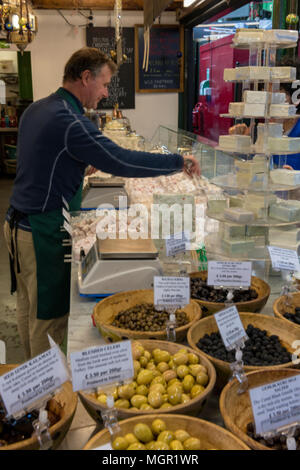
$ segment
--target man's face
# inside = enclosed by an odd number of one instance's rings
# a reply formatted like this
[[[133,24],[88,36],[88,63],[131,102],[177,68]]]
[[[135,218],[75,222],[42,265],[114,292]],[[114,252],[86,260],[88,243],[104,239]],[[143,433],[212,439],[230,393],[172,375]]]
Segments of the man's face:
[[[91,73],[88,71],[90,73],[86,76],[85,85],[85,94],[84,101],[83,105],[88,109],[97,109],[97,106],[100,100],[108,97],[108,88],[112,75],[111,71],[108,65],[104,65],[96,76],[97,77],[93,77]]]

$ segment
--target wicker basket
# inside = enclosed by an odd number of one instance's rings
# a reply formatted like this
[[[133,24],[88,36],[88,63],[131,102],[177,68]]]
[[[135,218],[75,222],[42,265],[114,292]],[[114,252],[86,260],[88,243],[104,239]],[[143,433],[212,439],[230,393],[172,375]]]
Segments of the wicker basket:
[[[220,411],[225,425],[227,429],[244,442],[251,448],[255,450],[273,450],[268,447],[261,444],[247,435],[246,431],[248,423],[252,422],[254,423],[253,415],[249,392],[238,394],[239,382],[235,379],[228,383],[223,390],[220,397]],[[255,371],[247,374],[249,388],[254,388],[273,382],[281,380],[300,374],[300,371],[293,369],[280,369],[270,368],[267,370]]]
[[[252,276],[251,281],[251,287],[258,293],[258,297],[254,300],[243,302],[239,302],[235,303],[235,305],[239,311],[250,312],[257,313],[261,311],[266,304],[270,295],[271,291],[270,286],[264,281],[259,278]],[[227,307],[224,303],[214,302],[205,301],[197,299],[193,299],[201,306],[202,310],[202,317],[205,317],[215,313]],[[205,281],[207,280],[207,274],[206,270],[201,272],[195,272],[189,274],[191,278],[200,278]]]
[[[129,339],[134,339],[139,340],[144,339],[167,340],[167,334],[165,330],[157,332],[151,331],[147,332],[139,331],[133,331],[116,327],[111,324],[114,318],[119,312],[140,304],[154,302],[154,293],[152,289],[147,290],[142,290],[128,291],[110,296],[99,302],[94,308],[93,315],[95,323],[100,333],[106,342],[111,342]],[[192,301],[182,309],[186,314],[189,320],[187,324],[176,329],[176,341],[180,342],[185,340],[187,332],[194,322],[200,319],[202,315],[200,306],[194,301]]]
[[[295,307],[300,307],[300,292],[296,292],[291,294],[291,305],[292,306],[288,307],[285,305],[286,301],[286,296],[281,296],[277,299],[276,300],[273,305],[273,310],[276,317],[281,319],[286,322],[290,325],[291,324],[295,326],[296,327],[300,328],[300,326],[293,322],[285,318],[283,314],[287,312],[295,314]]]
[[[225,429],[219,426],[204,420],[198,418],[182,415],[164,415],[156,414],[150,416],[143,415],[125,420],[119,423],[122,435],[133,431],[134,425],[140,422],[150,425],[154,419],[158,418],[162,419],[166,422],[167,428],[171,431],[182,429],[186,430],[191,436],[199,438],[203,449],[234,450],[251,450],[241,440]],[[84,446],[83,450],[90,450],[110,443],[110,435],[108,430],[104,429],[98,433]]]
[[[197,415],[203,408],[215,385],[216,379],[216,372],[211,362],[203,354],[198,351],[194,351],[187,347],[184,348],[191,352],[196,353],[199,358],[199,362],[207,368],[208,372],[209,381],[203,393],[191,400],[185,404],[173,406],[172,408],[159,410],[156,409],[148,411],[141,411],[126,409],[118,409],[118,419],[126,419],[138,415],[151,415],[158,412],[162,415],[173,414],[186,414]],[[79,396],[86,410],[95,421],[102,423],[101,412],[107,409],[106,405],[101,404],[97,399],[90,394],[80,391]],[[168,351],[172,355],[179,351],[184,346],[178,344],[165,341],[146,340],[139,341],[146,350],[151,351],[157,348]]]
[[[55,395],[55,398],[63,407],[61,418],[57,423],[50,427],[50,432],[53,442],[52,449],[56,449],[60,445],[67,433],[71,425],[77,406],[77,394],[73,392],[72,385],[69,381],[62,385],[61,391]],[[31,437],[31,438],[5,446],[0,446],[0,450],[39,450],[39,444],[36,437]],[[8,372],[18,366],[9,364],[10,365],[0,365],[0,376]]]
[[[299,339],[299,329],[290,322],[288,324],[282,320],[270,316],[262,315],[257,315],[252,313],[240,312],[240,317],[245,330],[249,324],[251,324],[258,328],[266,330],[269,335],[278,335],[283,346],[291,353],[295,351],[291,344],[295,341]],[[194,350],[202,352],[213,364],[215,367],[217,374],[216,388],[219,389],[225,385],[232,374],[229,363],[215,358],[212,356],[206,354],[197,347],[198,341],[206,334],[210,334],[218,331],[217,323],[212,315],[211,317],[207,317],[195,323],[190,329],[187,337],[188,343]],[[278,369],[295,367],[292,362],[291,362],[280,365],[272,366],[245,366],[244,368],[245,372],[248,372],[261,369]]]

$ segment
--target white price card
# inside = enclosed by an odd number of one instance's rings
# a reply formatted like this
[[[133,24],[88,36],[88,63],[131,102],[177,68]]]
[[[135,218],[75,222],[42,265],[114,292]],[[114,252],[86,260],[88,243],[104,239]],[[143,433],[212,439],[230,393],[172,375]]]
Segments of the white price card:
[[[188,232],[183,232],[181,233],[171,234],[170,238],[165,240],[166,252],[166,256],[175,256],[175,255],[186,251],[190,249],[190,237]]]
[[[208,273],[207,284],[211,286],[238,287],[249,287],[251,284],[252,262],[241,262],[219,261],[208,261]]]
[[[133,360],[132,356],[131,341],[123,341],[112,344],[92,347],[79,352],[75,352],[70,354],[73,389],[74,391],[90,389],[109,384],[121,382],[125,380],[130,379],[134,376]]]
[[[56,390],[64,383],[69,380],[69,374],[64,364],[58,347],[54,347],[33,358],[0,377],[0,394],[7,412],[7,416],[18,414],[22,411],[30,409],[30,406]]]
[[[175,306],[182,307],[190,303],[190,277],[178,277],[168,276],[164,277],[154,276],[154,306]]]
[[[300,271],[300,265],[298,256],[297,251],[293,250],[286,249],[274,246],[268,246],[268,248],[272,264],[273,269],[292,271]]]
[[[269,432],[273,432],[280,428],[300,421],[300,375],[296,375],[285,379],[260,386],[249,390],[250,397],[255,423],[256,433],[262,435]]]
[[[216,322],[225,347],[228,349],[233,349],[236,343],[243,338],[247,337],[245,330],[240,318],[237,308],[233,306],[219,312],[214,315]]]

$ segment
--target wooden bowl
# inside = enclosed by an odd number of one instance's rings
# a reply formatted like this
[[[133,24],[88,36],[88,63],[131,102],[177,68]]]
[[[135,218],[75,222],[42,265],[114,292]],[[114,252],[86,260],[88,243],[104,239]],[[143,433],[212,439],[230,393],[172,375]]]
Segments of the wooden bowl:
[[[63,406],[61,417],[59,421],[49,428],[53,443],[51,449],[56,449],[60,445],[67,433],[71,425],[77,406],[77,394],[73,392],[72,385],[69,381],[62,385],[60,392],[55,395],[54,399]],[[5,446],[0,446],[0,450],[39,450],[39,444],[36,437],[31,437],[31,438]],[[9,364],[5,365],[0,365],[0,375],[3,375],[18,366],[16,365]]]
[[[119,423],[121,431],[121,435],[132,432],[135,425],[136,424],[141,422],[150,425],[154,419],[158,418],[163,419],[166,423],[168,430],[173,431],[180,429],[184,429],[193,437],[197,437],[200,439],[203,449],[232,450],[252,450],[238,438],[227,430],[219,426],[204,420],[197,418],[183,415],[171,414],[163,416],[159,414],[155,414],[153,415],[143,415],[127,419]],[[106,429],[104,429],[91,438],[82,450],[90,450],[110,443],[110,432]]]
[[[95,323],[100,333],[106,342],[113,342],[128,339],[142,340],[143,339],[166,340],[167,335],[165,330],[156,332],[152,331],[147,332],[124,329],[116,327],[111,324],[116,316],[120,311],[128,309],[140,304],[154,302],[154,292],[152,289],[146,290],[125,291],[106,298],[98,303],[94,308],[93,315]],[[192,301],[182,309],[186,314],[189,320],[187,324],[176,329],[176,341],[180,342],[185,340],[188,329],[193,323],[200,319],[202,315],[200,306],[196,301]]]
[[[255,299],[250,301],[240,302],[235,303],[235,305],[239,311],[257,313],[261,311],[267,302],[271,292],[270,286],[266,282],[259,278],[252,276],[251,281],[251,288],[255,290],[258,294],[258,297]],[[226,308],[226,305],[223,303],[206,301],[193,298],[202,308],[202,318],[208,316]],[[200,278],[205,281],[207,280],[207,271],[203,271],[201,272],[196,272],[188,274],[192,278]]]
[[[295,307],[300,307],[300,292],[295,292],[297,293],[291,293],[291,306],[289,307],[288,308],[286,304],[285,306],[286,301],[286,297],[285,295],[281,296],[277,299],[276,300],[273,305],[273,309],[274,315],[278,318],[282,319],[285,322],[290,325],[291,324],[298,328],[300,328],[300,326],[293,322],[285,318],[283,314],[287,312],[295,314]]]
[[[240,312],[240,317],[245,330],[249,324],[266,331],[270,335],[278,335],[281,341],[281,344],[291,353],[295,353],[295,348],[292,347],[293,342],[299,339],[299,329],[293,326],[292,322],[287,323],[280,319],[264,315],[257,315],[253,313]],[[201,351],[197,346],[198,341],[206,334],[210,335],[211,333],[219,331],[214,316],[210,316],[202,319],[194,324],[190,329],[187,336],[188,343],[195,351],[199,351],[207,357],[213,364],[216,370],[217,374],[216,388],[219,389],[225,385],[232,374],[229,363],[216,358]],[[256,370],[263,369],[267,370],[269,369],[296,368],[292,361],[284,364],[273,366],[245,366],[244,368],[245,372],[250,372]]]
[[[188,403],[180,405],[176,405],[169,409],[156,409],[147,411],[143,410],[141,411],[126,409],[118,409],[118,420],[127,419],[135,416],[159,414],[163,415],[174,414],[186,414],[197,415],[203,408],[215,385],[216,379],[216,372],[211,362],[203,354],[198,351],[194,351],[188,347],[183,347],[189,352],[196,353],[199,358],[199,363],[205,366],[208,372],[209,381],[203,393],[188,402]],[[80,391],[79,394],[80,399],[90,416],[98,422],[102,423],[101,412],[107,409],[106,405],[101,404],[93,395]],[[157,348],[168,351],[172,355],[179,351],[183,346],[178,344],[165,341],[149,340],[140,340],[139,343],[141,343],[144,348],[150,352]]]
[[[263,445],[258,442],[247,435],[247,424],[254,421],[254,420],[250,398],[248,390],[243,394],[238,394],[239,383],[235,378],[225,386],[221,393],[219,402],[220,406],[220,411],[225,425],[227,429],[244,442],[252,449],[257,450],[274,450],[269,447]],[[281,369],[270,368],[262,370],[247,373],[249,388],[254,388],[273,382],[281,380],[300,374],[300,371],[293,369]]]

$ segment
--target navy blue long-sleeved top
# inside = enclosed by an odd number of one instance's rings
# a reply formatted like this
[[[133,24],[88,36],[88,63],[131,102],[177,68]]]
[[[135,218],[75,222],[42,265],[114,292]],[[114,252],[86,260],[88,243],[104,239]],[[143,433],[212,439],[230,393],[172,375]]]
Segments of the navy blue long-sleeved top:
[[[86,167],[91,165],[98,169],[116,176],[133,177],[150,177],[169,174],[183,170],[183,159],[180,155],[174,154],[164,155],[145,152],[139,152],[123,149],[104,136],[84,114],[84,110],[79,100],[72,94],[64,90],[75,101],[80,112],[59,94],[54,93],[47,97],[31,104],[24,112],[20,121],[17,150],[17,169],[10,203],[12,207],[26,214],[35,214],[62,208],[62,196],[69,202],[76,193],[82,181]]]

